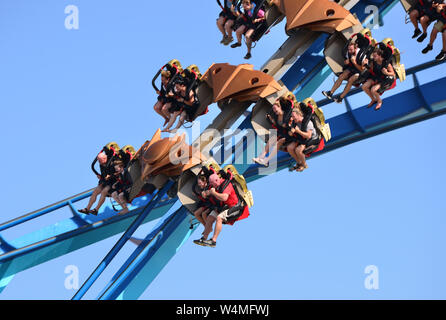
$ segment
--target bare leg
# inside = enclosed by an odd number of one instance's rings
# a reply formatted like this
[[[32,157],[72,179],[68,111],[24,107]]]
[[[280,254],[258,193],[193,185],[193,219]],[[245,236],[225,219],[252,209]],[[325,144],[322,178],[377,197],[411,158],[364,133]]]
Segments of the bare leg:
[[[278,149],[285,143],[285,138],[282,138],[278,140],[277,143],[274,144],[272,149],[269,155],[265,158],[265,162],[267,162],[268,163],[271,158],[276,156],[277,154]]]
[[[205,208],[203,207],[202,207],[198,208],[198,209],[194,211],[194,215],[197,220],[202,224],[204,225],[202,226],[206,226],[205,222],[202,216],[202,214]]]
[[[429,25],[430,19],[426,15],[424,16],[420,19],[421,26],[422,24],[423,33],[427,33],[427,29]]]
[[[127,206],[126,200],[124,196],[124,193],[120,193],[119,196],[120,204],[123,209],[124,210],[122,210],[117,214],[125,214],[129,212],[129,210]]]
[[[90,210],[92,206],[95,202],[97,198],[98,195],[102,192],[103,188],[101,185],[98,185],[93,192],[86,207],[87,210]]]
[[[180,111],[176,111],[170,115],[170,117],[169,121],[167,125],[162,131],[163,132],[169,132],[170,130],[170,129],[175,122],[177,117],[180,115]]]
[[[223,222],[221,217],[217,216],[216,222],[214,230],[214,233],[212,239],[215,243],[222,229],[222,222]]]
[[[376,85],[372,87],[371,92],[373,96],[375,101],[377,101],[377,107],[376,105],[375,110],[379,110],[380,109],[382,105],[382,101],[380,96],[378,92],[378,91],[381,87],[381,84],[376,84]]]
[[[342,82],[348,79],[350,75],[350,71],[346,70],[340,75],[334,84],[331,90],[329,91],[333,94],[335,93],[337,89],[341,86]]]
[[[417,10],[413,10],[410,14],[410,19],[412,23],[413,24],[415,29],[418,29],[418,22],[419,12]]]
[[[296,142],[292,142],[294,143],[291,143],[287,146],[287,150],[288,152],[293,158],[297,163],[299,163],[299,159],[295,152],[297,144]]]
[[[226,32],[224,27],[225,19],[224,17],[220,17],[217,21],[217,26],[219,30],[222,34],[223,36],[227,36]]]
[[[251,53],[252,43],[252,39],[251,39],[253,32],[254,34],[254,29],[250,29],[246,32],[245,36],[247,48],[247,53]]]
[[[353,85],[354,82],[359,78],[359,74],[354,74],[356,75],[351,76],[348,81],[347,85],[345,86],[344,90],[340,96],[342,99],[345,98],[345,97],[351,89]]]
[[[303,153],[305,149],[305,145],[300,145],[296,147],[295,152],[298,159],[297,163],[306,168],[308,167],[306,163],[306,158],[304,153]]]
[[[175,126],[174,130],[178,130],[183,124],[185,120],[186,116],[187,115],[185,111],[184,110],[181,114],[181,115],[176,127]]]
[[[435,28],[433,28],[431,33],[429,45],[432,46],[433,46],[434,43],[436,39],[438,34],[438,30]]]
[[[169,110],[171,106],[171,103],[167,103],[162,106],[162,112],[164,116],[166,119],[170,119],[170,116],[171,112],[170,114]]]
[[[228,20],[225,25],[225,30],[227,34],[227,35],[232,42],[233,37],[232,32],[233,32],[232,28],[234,24],[234,20]]]
[[[242,41],[242,36],[244,33],[246,29],[247,28],[243,25],[239,27],[236,31],[236,32],[237,41],[240,45]]]
[[[101,196],[95,209],[98,211],[105,201],[108,193],[110,189],[110,186],[108,185],[104,187],[101,193]]]
[[[371,99],[373,103],[375,101],[374,97],[371,92],[370,90],[372,86],[374,81],[370,79],[366,81],[362,87],[363,90]]]
[[[206,220],[206,224],[205,229],[203,233],[203,238],[206,239],[212,231],[212,227],[214,222],[216,221],[216,218],[210,215],[209,215]]]

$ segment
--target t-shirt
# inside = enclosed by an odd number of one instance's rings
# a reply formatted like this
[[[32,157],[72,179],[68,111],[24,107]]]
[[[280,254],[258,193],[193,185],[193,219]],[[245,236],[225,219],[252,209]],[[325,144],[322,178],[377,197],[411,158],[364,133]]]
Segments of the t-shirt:
[[[310,129],[312,132],[312,134],[310,139],[309,140],[317,139],[317,132],[312,121],[310,120],[307,125],[307,127],[305,131],[308,132]],[[300,123],[296,123],[300,130],[302,130],[302,122]]]
[[[224,203],[229,207],[233,207],[238,204],[238,199],[234,189],[232,185],[232,183],[229,183],[227,187],[224,189],[222,193],[227,194],[229,195],[228,199]]]

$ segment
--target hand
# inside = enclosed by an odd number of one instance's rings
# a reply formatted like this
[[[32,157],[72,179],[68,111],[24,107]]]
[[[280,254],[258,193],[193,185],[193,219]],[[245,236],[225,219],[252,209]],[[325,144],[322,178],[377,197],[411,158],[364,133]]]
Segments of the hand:
[[[208,194],[207,191],[203,191],[202,190],[201,195],[203,198],[207,198]]]
[[[215,188],[211,188],[209,191],[210,194],[212,195],[216,193],[216,192]]]
[[[105,178],[105,180],[108,180],[110,177],[110,175],[107,175]]]
[[[156,92],[157,95],[160,95],[161,93],[158,89]]]

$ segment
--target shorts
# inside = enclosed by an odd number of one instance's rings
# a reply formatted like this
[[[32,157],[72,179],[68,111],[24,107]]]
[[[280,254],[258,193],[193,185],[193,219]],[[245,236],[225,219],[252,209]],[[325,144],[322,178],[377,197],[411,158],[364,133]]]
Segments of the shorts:
[[[219,19],[220,17],[224,17],[226,20],[236,20],[237,17],[230,11],[228,12],[221,11],[219,15]]]
[[[356,74],[358,74],[361,72],[354,67],[355,66],[349,65],[344,65],[343,67],[343,71],[347,71],[346,70],[350,72],[350,77]]]
[[[169,109],[167,110],[171,113],[177,112],[181,112],[183,109],[183,104],[175,100],[171,102],[171,105]]]
[[[441,21],[442,20],[438,20],[435,24],[434,27],[437,31],[441,33],[445,31],[446,31],[446,27],[445,22]]]
[[[418,21],[420,18],[426,15],[427,16],[431,19],[429,20],[435,20],[436,16],[436,12],[433,10],[423,6],[419,3],[418,3],[408,10],[410,11],[408,12],[412,12],[413,10],[417,10],[419,13]]]
[[[208,215],[211,216],[215,218],[217,218],[217,216],[221,218],[223,222],[226,222],[228,217],[228,213],[229,209],[227,209],[223,211],[219,213],[218,213],[214,210]]]

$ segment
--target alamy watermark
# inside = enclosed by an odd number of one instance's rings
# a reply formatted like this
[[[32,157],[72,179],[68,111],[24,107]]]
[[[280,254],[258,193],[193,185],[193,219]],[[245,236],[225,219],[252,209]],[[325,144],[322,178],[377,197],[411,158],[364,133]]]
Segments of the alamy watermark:
[[[77,6],[73,5],[67,5],[64,11],[67,16],[65,17],[65,21],[64,25],[67,30],[78,30],[79,28],[79,10]]]
[[[367,290],[378,290],[379,288],[379,271],[377,266],[373,265],[369,265],[365,267],[364,272],[367,275],[364,281],[364,285]]]
[[[69,275],[65,278],[64,285],[65,289],[70,290],[78,290],[79,288],[79,270],[77,266],[73,265],[67,265],[64,270],[64,273]]]

